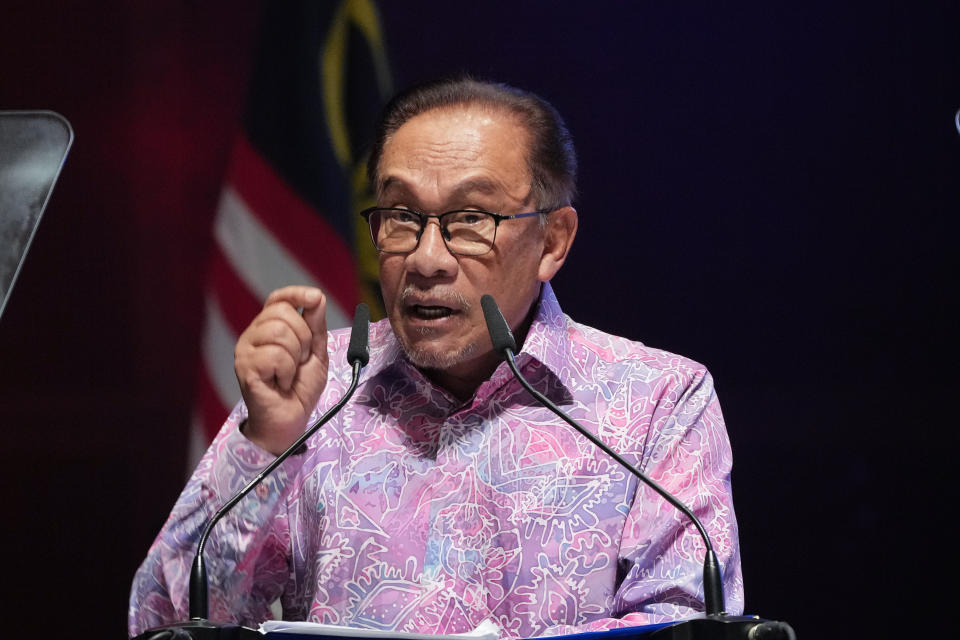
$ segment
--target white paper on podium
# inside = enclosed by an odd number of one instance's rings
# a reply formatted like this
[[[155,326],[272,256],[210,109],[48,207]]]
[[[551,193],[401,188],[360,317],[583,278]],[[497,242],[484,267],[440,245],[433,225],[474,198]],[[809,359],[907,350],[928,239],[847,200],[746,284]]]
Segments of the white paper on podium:
[[[499,640],[499,630],[498,625],[487,619],[470,632],[458,634],[439,635],[378,630],[305,622],[283,621],[274,620],[261,623],[258,630],[263,634],[274,633],[282,633],[340,638],[354,638],[376,640]]]

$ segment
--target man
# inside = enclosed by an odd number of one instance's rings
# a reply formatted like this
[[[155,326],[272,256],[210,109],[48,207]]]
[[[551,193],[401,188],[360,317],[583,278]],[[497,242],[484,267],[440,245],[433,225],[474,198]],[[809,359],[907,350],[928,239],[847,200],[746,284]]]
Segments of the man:
[[[398,97],[388,105],[369,164],[379,208],[364,212],[379,252],[380,280],[389,320],[371,326],[371,357],[355,396],[341,412],[217,526],[207,550],[212,619],[254,624],[270,616],[270,604],[280,598],[285,618],[431,634],[464,632],[491,618],[509,638],[666,621],[702,612],[702,541],[685,518],[529,396],[493,351],[478,300],[492,293],[522,347],[517,362],[532,384],[696,511],[706,525],[724,568],[727,611],[743,610],[736,526],[729,488],[730,449],[710,375],[694,362],[577,324],[563,314],[548,283],[564,263],[578,228],[573,199],[575,162],[568,133],[554,109],[535,96],[504,86],[462,79],[424,85]],[[347,331],[326,331],[322,291],[294,286],[274,292],[237,344],[235,365],[245,401],[234,410],[198,467],[134,580],[130,610],[130,633],[186,617],[189,567],[200,530],[220,504],[302,434],[306,424],[341,398],[351,375],[345,360]]]

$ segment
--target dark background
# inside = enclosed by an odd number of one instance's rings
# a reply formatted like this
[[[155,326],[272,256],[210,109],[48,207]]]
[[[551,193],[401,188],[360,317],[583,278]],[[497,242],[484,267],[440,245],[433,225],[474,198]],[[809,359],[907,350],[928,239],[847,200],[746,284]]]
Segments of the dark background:
[[[695,358],[714,372],[735,452],[734,487],[740,526],[748,611],[792,622],[802,638],[898,637],[909,622],[944,633],[958,574],[949,522],[956,429],[954,279],[960,140],[952,119],[960,103],[960,10],[956,3],[753,3],[719,7],[712,3],[459,2],[384,2],[381,11],[397,86],[462,69],[544,94],[567,118],[581,157],[580,234],[569,263],[553,283],[566,310],[580,321]],[[187,435],[198,352],[204,265],[221,178],[243,106],[259,11],[257,2],[28,2],[5,2],[0,28],[0,108],[50,108],[67,116],[77,133],[74,146],[0,326],[0,403],[3,437],[3,609],[8,630],[29,618],[123,636],[129,580],[186,479]]]

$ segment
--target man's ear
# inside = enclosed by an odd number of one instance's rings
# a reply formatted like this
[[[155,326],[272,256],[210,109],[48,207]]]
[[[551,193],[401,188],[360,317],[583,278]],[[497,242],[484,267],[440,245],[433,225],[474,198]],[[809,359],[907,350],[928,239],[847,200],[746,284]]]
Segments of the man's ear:
[[[547,282],[553,278],[565,261],[576,234],[578,226],[578,216],[576,210],[571,206],[566,206],[548,214],[545,230],[544,247],[539,266],[538,277],[541,282]]]

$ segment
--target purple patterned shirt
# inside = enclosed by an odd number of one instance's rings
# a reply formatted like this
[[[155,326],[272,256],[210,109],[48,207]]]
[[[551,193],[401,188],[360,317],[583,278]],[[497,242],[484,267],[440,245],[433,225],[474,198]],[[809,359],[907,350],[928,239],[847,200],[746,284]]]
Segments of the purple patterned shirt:
[[[466,632],[488,617],[500,626],[502,637],[523,637],[651,623],[691,616],[703,609],[701,570],[704,546],[692,523],[527,394],[503,363],[465,404],[431,383],[405,357],[386,320],[371,326],[371,357],[357,392],[346,408],[217,525],[207,547],[211,619],[253,625],[272,617],[270,604],[280,597],[285,618],[388,630],[439,633]],[[544,285],[538,312],[516,361],[533,385],[696,512],[710,534],[724,570],[727,611],[742,613],[742,585],[736,527],[729,482],[732,454],[710,374],[698,363],[578,324],[562,313],[549,285]],[[218,507],[273,459],[237,431],[247,412],[242,404],[232,412],[192,476],[134,579],[129,610],[130,633],[188,617],[188,573],[200,531]],[[345,363],[348,331],[330,332],[330,379],[314,416],[336,403],[349,385],[350,369]]]

